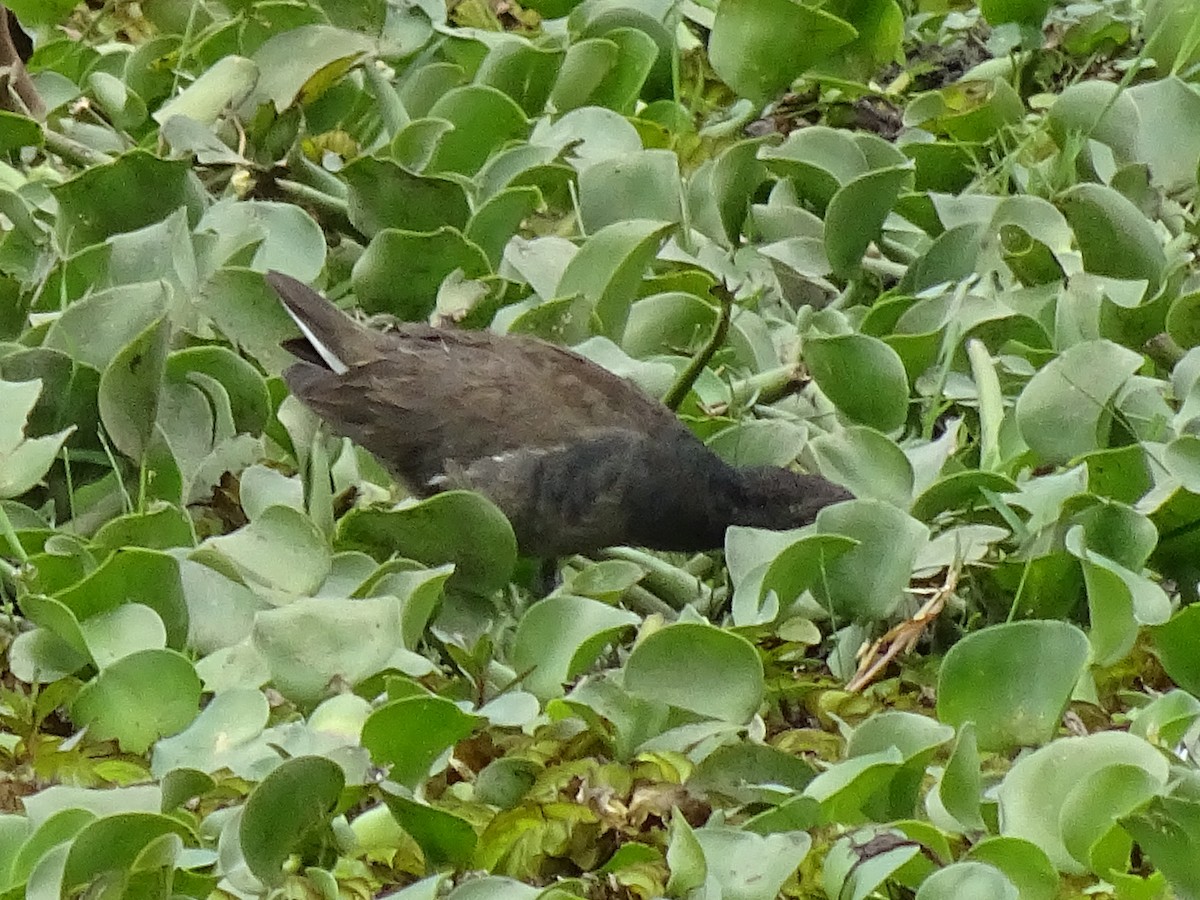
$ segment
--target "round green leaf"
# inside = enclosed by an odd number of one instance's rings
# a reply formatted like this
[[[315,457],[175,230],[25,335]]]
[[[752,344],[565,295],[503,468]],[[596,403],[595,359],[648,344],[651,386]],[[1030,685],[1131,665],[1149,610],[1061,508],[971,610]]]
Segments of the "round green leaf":
[[[862,334],[847,334],[824,337],[809,337],[804,344],[804,359],[814,379],[824,394],[851,420],[886,433],[900,427],[908,416],[908,382],[903,364],[897,353],[881,340]]]
[[[857,177],[839,189],[833,196],[826,211],[824,236],[826,253],[834,274],[848,278],[857,271],[869,244],[879,237],[884,221],[894,205],[902,188],[912,180],[911,168],[907,166],[879,169]]]
[[[636,615],[597,601],[569,595],[560,595],[547,598],[530,608],[518,623],[512,651],[511,665],[519,671],[531,671],[523,685],[538,697],[548,698],[561,695],[563,684],[593,663],[606,644],[612,642],[623,629],[635,626],[641,621]]]
[[[88,725],[93,738],[98,740],[115,739],[126,752],[144,753],[157,738],[180,731],[192,721],[198,711],[201,685],[191,661],[178,652],[167,649],[149,649],[133,653],[118,660],[101,672],[81,690],[71,707],[71,716],[77,723]]]
[[[506,584],[516,563],[516,541],[509,522],[498,508],[478,494],[450,490],[411,506],[390,510],[360,508],[352,511],[339,521],[336,540],[339,549],[361,549],[383,560],[395,553],[431,566],[454,563],[455,571],[450,584],[486,595]]]
[[[856,30],[845,21],[815,6],[803,5],[792,0],[724,0],[718,5],[709,45],[709,61],[719,77],[739,95],[761,102],[783,89],[812,66],[834,57],[837,51],[856,37]]]
[[[1089,649],[1086,636],[1074,626],[1064,622],[1041,620],[1000,624],[969,634],[946,653],[939,673],[937,706],[939,719],[957,727],[968,721],[975,722],[980,749],[997,750],[1045,742],[1054,734],[1073,689],[1087,662]]]
[[[1142,355],[1107,340],[1092,340],[1072,346],[1041,369],[1025,387],[1016,403],[1016,420],[1022,436],[1032,450],[1047,463],[1065,463],[1077,456],[1106,446],[1112,418],[1110,402],[1118,390],[1143,363]]]
[[[413,790],[428,777],[431,765],[445,750],[471,734],[479,720],[475,717],[463,712],[453,702],[434,696],[415,696],[388,702],[371,713],[362,727],[361,742],[377,764],[389,766],[389,778]]]
[[[841,623],[846,620],[869,621],[884,619],[893,613],[903,598],[918,553],[928,540],[929,533],[926,527],[893,506],[877,500],[855,500],[824,509],[817,516],[817,528],[821,533],[842,535],[858,541],[858,546],[825,563],[825,577],[814,582],[811,589],[818,601]]]
[[[251,872],[266,884],[279,884],[284,878],[283,868],[289,857],[309,844],[329,822],[344,785],[342,769],[335,763],[320,757],[300,757],[287,760],[271,772],[251,793],[245,804],[239,830],[242,853]]]
[[[1000,870],[985,863],[967,861],[954,863],[935,872],[922,883],[916,894],[917,900],[1018,900],[1020,895],[1017,889]]]
[[[1064,842],[1062,813],[1068,800],[1077,789],[1086,791],[1098,773],[1112,766],[1133,766],[1143,770],[1160,793],[1167,781],[1169,770],[1167,759],[1154,747],[1142,739],[1123,732],[1101,732],[1082,737],[1060,738],[1016,761],[998,788],[1002,834],[1023,838],[1039,846],[1061,872],[1080,874],[1087,868],[1073,858]]]
[[[740,636],[706,625],[695,623],[679,623],[654,632],[636,645],[625,665],[624,682],[626,689],[640,697],[670,704],[709,717],[735,723],[744,723],[757,713],[764,694],[764,676],[762,663],[753,645]]]

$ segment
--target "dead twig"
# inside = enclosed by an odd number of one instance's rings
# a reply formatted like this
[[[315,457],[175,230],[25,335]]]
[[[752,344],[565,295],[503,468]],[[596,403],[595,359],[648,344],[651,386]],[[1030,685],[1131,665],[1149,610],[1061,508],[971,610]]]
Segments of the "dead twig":
[[[869,686],[893,660],[912,649],[928,627],[933,623],[944,608],[947,601],[955,592],[961,571],[961,564],[955,564],[946,570],[946,576],[942,584],[914,615],[895,626],[874,642],[861,654],[858,669],[846,687],[849,692],[859,692]]]

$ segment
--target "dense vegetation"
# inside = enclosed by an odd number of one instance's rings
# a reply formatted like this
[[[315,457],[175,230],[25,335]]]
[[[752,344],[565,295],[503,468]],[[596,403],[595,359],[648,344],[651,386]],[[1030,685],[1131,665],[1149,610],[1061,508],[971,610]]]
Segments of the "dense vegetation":
[[[6,612],[0,632],[0,896],[432,898],[940,898],[1200,897],[1200,605],[1200,282],[1193,263],[1200,136],[1200,3],[1195,0],[990,0],[979,7],[948,0],[161,0],[19,0],[8,8],[35,41],[0,48],[0,593]],[[732,463],[798,465],[849,486],[857,496],[796,533],[731,529],[724,553],[686,558],[622,548],[562,562],[560,585],[544,599],[503,515],[479,496],[459,491],[412,503],[369,456],[320,427],[280,381],[291,326],[262,277],[271,268],[296,276],[368,315],[530,333],[567,344],[659,396],[676,395],[683,420]]]

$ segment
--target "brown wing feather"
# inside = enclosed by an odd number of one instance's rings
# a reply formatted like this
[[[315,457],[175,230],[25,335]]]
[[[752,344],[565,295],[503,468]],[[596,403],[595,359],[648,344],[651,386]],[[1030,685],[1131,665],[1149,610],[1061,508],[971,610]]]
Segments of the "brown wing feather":
[[[428,493],[428,481],[445,472],[448,460],[467,468],[476,460],[517,450],[557,446],[613,427],[657,437],[684,436],[687,432],[670,411],[625,380],[570,351],[530,338],[443,330],[421,325],[403,325],[393,333],[372,333],[379,355],[341,375],[308,363],[297,363],[284,375],[292,391],[339,430],[375,454],[417,493]]]

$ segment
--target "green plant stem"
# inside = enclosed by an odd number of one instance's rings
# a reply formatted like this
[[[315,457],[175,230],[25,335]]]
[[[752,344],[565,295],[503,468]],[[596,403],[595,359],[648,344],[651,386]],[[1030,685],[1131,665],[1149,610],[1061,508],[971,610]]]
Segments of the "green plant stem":
[[[703,370],[711,360],[716,351],[723,345],[727,337],[732,315],[733,296],[725,285],[715,285],[710,292],[720,301],[720,313],[712,335],[698,354],[692,358],[684,372],[680,375],[661,401],[670,409],[676,410],[682,402]]]
[[[690,603],[707,600],[710,592],[704,583],[686,571],[644,551],[625,547],[612,547],[602,553],[605,558],[625,560],[636,564],[648,572],[641,583],[675,611]]]
[[[65,161],[84,167],[88,167],[110,163],[115,159],[108,154],[92,149],[81,143],[49,129],[45,128],[43,132],[46,147]]]
[[[9,544],[14,556],[23,564],[28,563],[28,556],[21,543],[2,503],[0,503],[0,532]],[[15,571],[8,574],[14,575]]]

